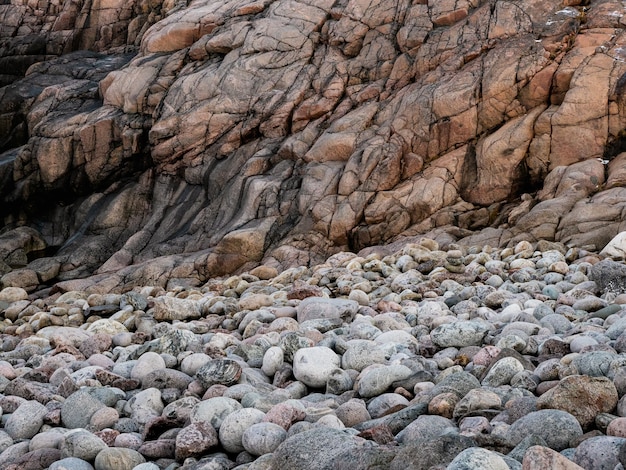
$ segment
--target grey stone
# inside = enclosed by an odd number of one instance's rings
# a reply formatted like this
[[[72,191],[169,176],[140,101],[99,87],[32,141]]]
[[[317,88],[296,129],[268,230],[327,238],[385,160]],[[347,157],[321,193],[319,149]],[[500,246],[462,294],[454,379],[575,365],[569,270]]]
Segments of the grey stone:
[[[6,432],[15,440],[28,439],[32,438],[40,429],[44,422],[44,418],[48,412],[48,408],[36,401],[27,401],[19,406],[10,416],[6,423],[5,428]]]
[[[458,454],[446,468],[446,470],[516,470],[514,469],[510,469],[503,457],[497,453],[489,450],[477,447],[473,447],[464,450]],[[519,465],[519,469],[521,470],[521,465]]]
[[[48,470],[94,470],[94,467],[88,462],[84,460],[74,457],[66,457],[51,464],[48,468]]]
[[[309,320],[325,318],[338,318],[348,322],[352,320],[356,314],[359,308],[359,304],[355,301],[351,300],[333,298],[313,297],[307,297],[301,301],[296,308],[297,314],[297,319],[299,323]]]
[[[268,422],[263,422],[252,425],[243,432],[242,439],[242,444],[246,451],[253,455],[258,456],[271,453],[287,438],[287,432],[280,426],[276,424]]]
[[[583,431],[577,419],[569,413],[559,410],[553,410],[549,409],[532,412],[522,417],[513,423],[507,432],[507,436],[512,445],[517,445],[527,436],[534,434],[544,439],[548,447],[554,450],[560,451],[566,448],[570,447],[570,442],[583,435]]]
[[[71,429],[76,428],[85,428],[89,425],[91,417],[96,411],[107,406],[95,398],[85,390],[78,390],[70,395],[63,403],[61,410],[61,418],[64,426]]]
[[[442,467],[448,464],[461,452],[466,449],[471,448],[477,445],[476,441],[472,438],[456,434],[449,434],[430,439],[426,438],[414,440],[401,447],[396,456],[389,466],[389,470],[427,470],[438,465]]]
[[[606,292],[621,293],[626,291],[626,265],[609,259],[605,259],[593,265],[588,275],[589,279],[595,282],[602,291]]]
[[[84,429],[74,429],[65,434],[64,439],[61,445],[61,450],[64,457],[73,457],[88,461],[93,461],[99,453],[99,452],[108,447],[103,440],[92,433]]]
[[[140,453],[135,450],[127,448],[107,447],[100,451],[95,458],[94,466],[96,470],[108,470],[112,469],[119,470],[133,470],[137,466],[146,462],[146,459]]]
[[[431,331],[431,338],[434,344],[442,348],[449,347],[461,347],[481,345],[483,340],[490,328],[485,324],[477,321],[458,321],[456,322],[443,324]]]
[[[577,464],[586,469],[601,470],[613,470],[616,465],[620,463],[619,458],[620,450],[626,442],[626,438],[606,436],[597,436],[585,440],[579,444],[575,451],[573,461]]]

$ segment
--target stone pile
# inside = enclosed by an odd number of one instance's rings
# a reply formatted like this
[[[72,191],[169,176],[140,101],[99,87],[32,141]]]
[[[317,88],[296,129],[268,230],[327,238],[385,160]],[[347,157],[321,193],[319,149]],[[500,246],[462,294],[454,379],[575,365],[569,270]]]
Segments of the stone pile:
[[[0,469],[101,470],[109,469],[262,470],[391,469],[624,469],[626,458],[626,265],[607,256],[553,242],[521,243],[506,249],[441,244],[425,237],[390,255],[374,248],[359,255],[342,251],[321,265],[284,270],[262,265],[244,274],[211,280],[201,287],[142,287],[122,294],[51,290],[40,299],[15,286],[0,290],[0,411]]]

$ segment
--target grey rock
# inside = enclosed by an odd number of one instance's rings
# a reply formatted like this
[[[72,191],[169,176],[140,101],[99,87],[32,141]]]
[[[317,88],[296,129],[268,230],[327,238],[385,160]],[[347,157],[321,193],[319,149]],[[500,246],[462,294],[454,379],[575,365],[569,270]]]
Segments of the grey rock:
[[[448,464],[460,453],[465,449],[472,448],[477,445],[475,439],[457,434],[451,434],[442,436],[432,439],[418,439],[407,443],[401,447],[396,456],[389,466],[389,470],[427,470],[435,466],[444,466]]]
[[[84,460],[74,457],[66,457],[51,464],[48,468],[48,470],[94,470],[94,467],[88,462]]]
[[[64,426],[71,429],[76,428],[86,428],[89,424],[92,416],[96,411],[107,406],[92,396],[91,394],[84,390],[78,390],[70,395],[63,403],[61,410],[61,418]]]
[[[356,455],[364,449],[365,440],[350,435],[341,431],[324,427],[318,427],[291,436],[280,445],[273,453],[272,462],[273,468],[281,468],[293,470],[330,470],[336,468],[343,468],[334,466],[342,454],[349,453],[353,450],[357,451]],[[356,468],[343,461],[344,468]]]
[[[436,415],[421,415],[396,435],[396,440],[402,444],[408,444],[415,441],[420,440],[432,441],[444,434],[448,431],[456,429],[454,422],[447,418]]]
[[[297,314],[297,319],[299,323],[309,320],[328,318],[338,318],[348,322],[352,320],[356,314],[359,308],[359,304],[355,301],[351,300],[333,298],[313,297],[307,297],[301,301],[296,308]]]
[[[503,457],[497,453],[486,449],[477,447],[473,447],[464,450],[459,453],[446,468],[446,470],[516,470],[514,469],[510,469]],[[521,470],[521,465],[518,466],[519,470]]]
[[[6,423],[5,428],[6,432],[15,440],[28,439],[32,438],[40,429],[44,422],[44,418],[48,412],[48,408],[36,401],[27,401],[19,406],[10,416]]]
[[[242,439],[242,444],[245,450],[251,454],[257,456],[272,453],[287,437],[287,432],[280,426],[276,424],[268,422],[263,422],[252,425],[243,432]]]
[[[590,280],[594,281],[602,291],[607,292],[620,293],[626,291],[626,266],[622,263],[616,262],[609,259],[605,259],[594,265],[591,269],[588,276]]]
[[[476,321],[458,321],[456,322],[443,324],[431,331],[431,337],[434,344],[442,348],[451,347],[455,347],[478,346],[482,345],[482,340],[490,329],[486,324]]]
[[[245,450],[242,444],[242,438],[244,433],[249,427],[262,421],[265,415],[262,411],[252,408],[245,408],[234,411],[225,417],[219,429],[219,439],[222,446],[227,452],[235,453]]]
[[[74,429],[65,434],[64,439],[61,445],[61,450],[64,457],[73,457],[88,461],[93,461],[99,453],[99,452],[108,447],[103,440],[92,433],[84,429]]]
[[[577,464],[586,469],[601,470],[613,470],[616,465],[620,463],[619,458],[620,451],[626,442],[625,438],[606,436],[597,436],[585,440],[579,444],[575,451],[573,461]]]
[[[566,448],[570,447],[570,442],[583,435],[583,431],[577,419],[569,413],[563,411],[550,409],[532,412],[520,418],[512,424],[507,433],[507,437],[512,445],[517,445],[527,436],[534,434],[544,439],[548,447],[554,450],[560,451]]]
[[[135,450],[127,448],[107,447],[100,451],[95,458],[94,466],[96,470],[108,470],[112,469],[121,470],[132,470],[141,464],[145,463],[146,459],[140,453]]]

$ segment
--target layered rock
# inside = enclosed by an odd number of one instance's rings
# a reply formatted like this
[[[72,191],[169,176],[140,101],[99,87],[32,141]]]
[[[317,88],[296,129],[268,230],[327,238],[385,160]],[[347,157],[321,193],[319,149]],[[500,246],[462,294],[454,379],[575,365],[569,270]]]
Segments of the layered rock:
[[[4,258],[2,284],[33,288],[56,283],[59,289],[122,290],[136,285],[177,283],[197,285],[209,278],[264,263],[278,269],[320,261],[335,251],[360,249],[427,233],[442,242],[502,245],[544,239],[600,249],[624,227],[622,214],[625,203],[623,138],[626,116],[622,95],[626,70],[624,7],[619,1],[547,3],[536,0],[427,2],[352,0],[348,2],[249,1],[245,0],[42,2],[36,11],[26,2],[15,0],[0,7],[4,31],[0,54],[5,63],[19,63],[0,90],[4,153],[0,155],[1,211],[7,235],[22,224],[35,228],[45,247],[34,250],[20,246],[27,258],[18,263]]]

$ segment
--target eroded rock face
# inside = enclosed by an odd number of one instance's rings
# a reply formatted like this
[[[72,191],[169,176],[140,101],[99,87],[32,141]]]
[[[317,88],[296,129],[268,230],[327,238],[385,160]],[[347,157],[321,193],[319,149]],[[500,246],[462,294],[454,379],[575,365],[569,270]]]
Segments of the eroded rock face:
[[[416,1],[367,0],[300,2],[294,0],[84,1],[39,2],[37,9],[24,0],[0,4],[0,64],[8,64],[0,90],[0,190],[5,233],[23,224],[35,228],[45,244],[19,263],[1,258],[2,284],[28,287],[56,283],[62,289],[90,286],[99,291],[120,290],[135,285],[200,284],[210,277],[247,269],[261,262],[278,269],[320,261],[336,251],[360,249],[426,233],[448,242],[501,245],[544,239],[600,248],[624,228],[621,215],[626,204],[624,142],[626,115],[623,96],[626,73],[624,5],[618,1],[564,2],[522,1]]]

